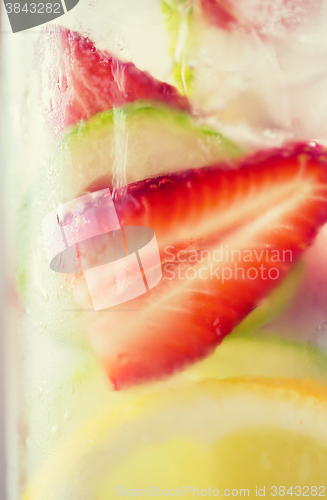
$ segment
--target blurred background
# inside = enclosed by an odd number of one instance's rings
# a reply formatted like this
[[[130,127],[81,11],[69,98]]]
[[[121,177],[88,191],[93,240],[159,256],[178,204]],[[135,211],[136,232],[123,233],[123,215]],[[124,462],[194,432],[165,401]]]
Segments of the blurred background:
[[[4,300],[4,270],[3,247],[3,217],[0,217],[0,499],[3,500],[6,498],[5,491],[5,462],[4,439]],[[1,146],[0,148],[0,209],[2,212],[3,206],[3,188],[4,190],[3,181],[3,159],[1,153]],[[1,113],[1,107],[0,109],[0,115]],[[1,79],[1,72],[0,77]]]
[[[3,273],[2,244],[3,246],[2,229],[2,223],[0,229],[1,233],[0,246],[0,279],[1,283],[0,292],[0,363],[0,499],[3,500],[6,498],[5,493],[5,462],[4,439],[4,365],[4,333],[3,310],[3,290],[4,284]],[[1,192],[3,188],[3,163],[0,158],[0,180]],[[0,216],[0,221],[2,220]]]
[[[4,249],[3,226],[3,217],[0,217],[0,500],[6,500],[5,487],[5,449],[4,438],[5,434],[4,427],[4,414],[5,410],[4,405],[4,299],[4,262],[3,253]],[[2,141],[0,141],[0,209],[3,214],[4,171],[2,152]],[[0,64],[0,115],[1,117],[2,105],[2,95],[1,91],[2,87],[2,75],[1,70],[2,64]],[[1,0],[0,7],[0,26],[2,26],[2,12],[3,4]],[[0,31],[0,62],[2,62],[1,57],[1,50],[2,46],[1,41],[1,29]],[[1,122],[0,133],[1,134],[3,124]]]

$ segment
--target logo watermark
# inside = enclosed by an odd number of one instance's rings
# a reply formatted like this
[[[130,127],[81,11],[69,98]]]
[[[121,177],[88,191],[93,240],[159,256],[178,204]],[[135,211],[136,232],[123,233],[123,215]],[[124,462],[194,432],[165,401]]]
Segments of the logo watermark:
[[[169,281],[199,280],[203,281],[214,280],[223,285],[232,282],[248,281],[275,282],[279,280],[285,266],[294,262],[291,249],[280,250],[266,246],[251,248],[236,248],[224,243],[213,245],[208,249],[202,248],[166,246],[162,251],[160,256],[156,237],[152,229],[142,226],[121,227],[118,218],[109,188],[77,198],[63,205],[46,216],[43,221],[43,234],[48,260],[51,270],[62,273],[79,273],[83,271],[95,311],[108,308],[128,301],[147,292],[159,283],[161,279]]]
[[[83,271],[95,311],[108,308],[128,301],[147,292],[159,283],[162,277],[161,262],[156,237],[152,229],[142,226],[128,226],[121,228],[109,188],[88,194],[66,203],[50,213],[43,219],[43,234],[46,252],[50,267],[53,271],[61,273],[79,273]]]
[[[250,490],[245,488],[244,489],[226,488],[222,490],[215,488],[207,487],[209,488],[197,488],[194,486],[186,486],[171,488],[162,488],[155,486],[151,486],[148,488],[136,489],[138,488],[124,488],[123,486],[117,487],[117,496],[136,496],[165,497],[179,496],[184,497],[197,496],[230,497],[228,496],[239,497],[250,497]],[[258,496],[258,488],[256,488],[256,496]]]
[[[284,250],[272,249],[267,246],[260,249],[238,249],[230,248],[228,244],[221,244],[213,249],[189,250],[176,248],[172,246],[165,247],[163,259],[163,278],[166,280],[218,280],[224,283],[231,280],[248,280],[252,281],[260,279],[264,281],[268,280],[277,281],[280,277],[280,271],[281,263],[291,263],[293,260],[292,250]]]
[[[117,497],[130,496],[170,497],[177,496],[186,497],[246,497],[250,497],[250,492],[252,498],[257,497],[279,497],[287,495],[304,496],[326,496],[326,486],[270,486],[256,486],[251,490],[248,488],[227,488],[221,489],[209,487],[205,488],[200,488],[193,486],[185,486],[170,488],[162,488],[155,486],[140,489],[136,488],[126,488],[122,486],[117,486]]]

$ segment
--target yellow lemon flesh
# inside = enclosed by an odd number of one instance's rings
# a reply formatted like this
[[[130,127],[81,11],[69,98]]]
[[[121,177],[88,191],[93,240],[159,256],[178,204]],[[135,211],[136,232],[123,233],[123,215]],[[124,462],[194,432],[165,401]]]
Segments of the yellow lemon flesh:
[[[95,419],[88,422],[50,455],[35,475],[23,496],[23,500],[109,500],[123,496],[177,496],[177,489],[183,497],[211,496],[242,496],[250,498],[284,496],[305,496],[308,487],[309,496],[324,496],[327,483],[327,389],[311,382],[286,380],[277,382],[272,379],[238,379],[195,381],[164,389],[150,395],[133,394],[116,408],[105,411]]]

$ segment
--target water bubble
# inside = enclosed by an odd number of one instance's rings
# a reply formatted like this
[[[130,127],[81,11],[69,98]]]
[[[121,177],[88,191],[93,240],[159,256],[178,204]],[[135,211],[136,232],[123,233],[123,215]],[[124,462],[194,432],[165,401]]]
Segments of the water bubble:
[[[51,433],[53,435],[51,436],[58,437],[59,433],[59,429],[58,425],[54,425],[51,429]]]
[[[60,72],[57,84],[59,90],[63,93],[65,93],[68,87],[68,83],[66,75],[65,75],[61,72]]]
[[[218,337],[219,336],[221,335],[220,323],[220,319],[217,317],[214,322],[213,325],[215,329],[215,331]]]
[[[117,48],[120,50],[124,50],[126,43],[124,38],[123,37],[119,37],[117,41]]]
[[[64,418],[66,421],[69,421],[72,417],[71,413],[69,409],[68,409],[65,411]]]

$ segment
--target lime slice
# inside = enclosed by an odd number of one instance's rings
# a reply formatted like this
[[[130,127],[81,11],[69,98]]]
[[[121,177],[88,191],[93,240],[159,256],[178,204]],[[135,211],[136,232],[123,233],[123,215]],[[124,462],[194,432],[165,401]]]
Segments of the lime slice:
[[[169,47],[169,51],[173,59],[173,73],[174,83],[182,94],[189,94],[192,88],[193,78],[194,71],[188,60],[187,51],[192,40],[190,32],[192,28],[193,12],[193,4],[184,0],[161,0],[162,11],[165,16],[168,10],[170,16],[166,25],[168,34]]]
[[[282,314],[291,304],[295,296],[301,282],[303,276],[303,272],[305,268],[304,262],[300,261],[290,272],[283,281],[269,296],[265,297],[263,301],[234,329],[233,334],[235,335],[239,334],[242,335],[253,332],[259,328],[265,325]]]
[[[212,355],[187,369],[185,373],[193,379],[199,379],[207,377],[221,378],[245,376],[261,376],[279,378],[307,379],[314,380],[323,384],[327,384],[327,355],[312,345],[281,338],[269,332],[260,331],[255,333],[241,336],[232,334],[224,339]]]
[[[63,170],[64,181],[63,194],[65,201],[75,198],[88,186],[99,179],[107,178],[109,188],[112,180],[122,185],[155,176],[188,169],[201,167],[240,156],[243,152],[236,144],[220,134],[208,128],[198,126],[191,116],[187,113],[156,102],[138,101],[120,108],[100,113],[70,132],[57,150],[55,160]]]
[[[277,145],[284,140],[288,140],[286,132],[290,118],[287,91],[282,79],[276,56],[270,54],[270,47],[254,31],[243,29],[221,29],[215,24],[215,20],[204,5],[216,1],[208,2],[181,0],[162,0],[164,5],[163,12],[169,8],[171,12],[171,19],[166,23],[172,62],[172,75],[174,82],[181,92],[187,95],[195,112],[223,130],[232,138],[238,137],[237,141],[247,147],[261,148],[265,145]],[[276,136],[268,138],[265,131],[270,128],[276,130]],[[223,6],[226,2],[217,2]]]
[[[190,115],[163,104],[139,101],[121,108],[97,114],[77,128],[73,129],[56,149],[54,155],[41,166],[37,181],[26,197],[16,215],[16,228],[17,276],[18,286],[25,304],[42,332],[52,335],[60,342],[68,339],[76,343],[83,343],[85,327],[91,316],[82,309],[93,308],[83,275],[61,275],[52,271],[47,261],[42,232],[42,222],[45,216],[64,202],[79,197],[85,189],[95,191],[104,187],[110,187],[113,177],[117,185],[179,170],[200,167],[240,155],[242,150],[218,133],[197,125]],[[81,285],[76,286],[77,279]]]
[[[62,500],[81,499],[108,500],[129,489],[128,495],[141,496],[141,489],[149,490],[154,486],[160,490],[176,490],[176,487],[192,486],[185,496],[191,498],[193,486],[200,490],[249,489],[249,498],[255,498],[256,487],[266,488],[266,498],[274,497],[274,486],[320,488],[327,486],[327,389],[306,381],[275,381],[271,379],[230,379],[223,381],[206,380],[159,391],[149,396],[131,396],[120,406],[103,412],[99,417],[88,422],[49,456],[32,479],[23,496],[22,500]]]

